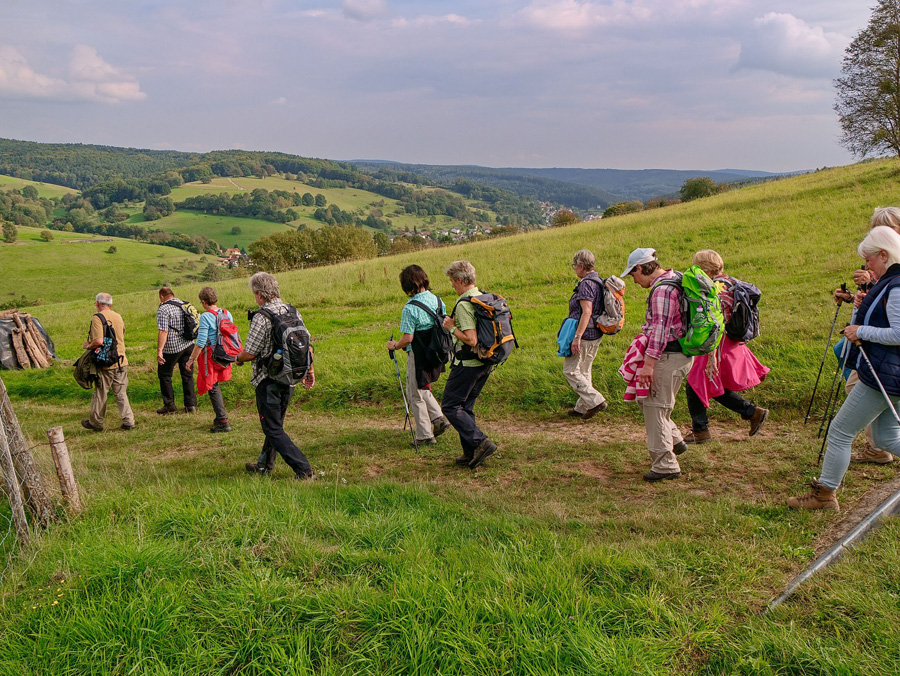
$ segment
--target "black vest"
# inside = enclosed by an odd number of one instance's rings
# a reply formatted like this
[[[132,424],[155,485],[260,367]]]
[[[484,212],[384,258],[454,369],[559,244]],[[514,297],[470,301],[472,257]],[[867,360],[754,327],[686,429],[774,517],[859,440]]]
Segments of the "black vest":
[[[883,344],[862,340],[863,347],[872,364],[875,374],[860,353],[857,362],[857,368],[860,381],[867,386],[879,390],[876,374],[887,393],[893,396],[900,396],[900,346]],[[859,325],[881,328],[890,328],[887,313],[887,304],[889,296],[900,284],[900,264],[893,264],[867,294],[857,312],[857,321]]]

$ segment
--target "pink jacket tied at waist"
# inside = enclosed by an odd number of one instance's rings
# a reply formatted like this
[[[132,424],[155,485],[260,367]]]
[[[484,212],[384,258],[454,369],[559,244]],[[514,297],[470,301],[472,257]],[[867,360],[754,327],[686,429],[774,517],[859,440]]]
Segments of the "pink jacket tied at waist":
[[[736,393],[754,387],[763,381],[770,369],[758,361],[746,344],[732,339],[726,335],[723,339],[719,349],[719,364],[718,375],[711,380],[706,374],[707,366],[711,354],[695,357],[687,379],[690,386],[698,396],[704,406],[709,407],[710,399],[722,395],[726,389]]]
[[[626,384],[624,401],[633,401],[646,398],[649,394],[649,389],[637,386],[637,374],[644,364],[644,358],[650,338],[643,334],[638,334],[627,349],[622,364],[618,370]]]

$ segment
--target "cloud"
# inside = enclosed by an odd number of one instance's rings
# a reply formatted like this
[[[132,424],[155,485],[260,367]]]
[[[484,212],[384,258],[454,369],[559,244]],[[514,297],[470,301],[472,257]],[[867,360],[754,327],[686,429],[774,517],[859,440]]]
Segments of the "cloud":
[[[850,40],[841,34],[826,32],[820,26],[812,26],[791,14],[771,12],[754,20],[750,32],[742,42],[740,55],[736,68],[764,70],[792,76],[810,78],[833,77],[839,69],[843,49]]]
[[[342,5],[342,11],[345,17],[359,21],[366,22],[384,18],[390,14],[390,9],[386,0],[343,0]]]
[[[287,98],[285,97],[279,97],[275,99],[270,101],[270,105],[282,106],[287,104]]]
[[[147,96],[141,89],[137,80],[103,60],[94,48],[86,45],[75,45],[68,64],[67,78],[56,77],[40,73],[31,68],[24,56],[10,45],[0,45],[0,98],[57,100],[64,101],[82,100],[109,103],[144,100]]]
[[[410,19],[399,17],[392,21],[392,25],[397,28],[416,27],[428,27],[443,24],[449,24],[459,26],[466,26],[476,22],[454,13],[438,16],[433,16],[425,15]]]

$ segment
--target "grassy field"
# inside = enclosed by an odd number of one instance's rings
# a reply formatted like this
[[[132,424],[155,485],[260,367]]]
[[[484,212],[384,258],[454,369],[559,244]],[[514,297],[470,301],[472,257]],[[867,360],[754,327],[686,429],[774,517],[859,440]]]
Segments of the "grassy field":
[[[273,478],[246,477],[242,465],[255,456],[261,440],[246,367],[223,387],[236,431],[211,438],[206,431],[212,416],[205,398],[199,415],[157,419],[158,396],[153,355],[155,302],[148,294],[119,295],[115,307],[127,319],[131,393],[140,425],[134,433],[89,434],[78,426],[91,394],[74,387],[65,364],[43,372],[2,374],[27,432],[37,445],[50,425],[63,424],[88,506],[85,515],[50,530],[27,554],[10,562],[0,588],[0,672],[44,674],[102,673],[323,674],[900,674],[900,652],[893,627],[900,622],[897,519],[770,616],[758,612],[809,560],[838,515],[788,512],[781,501],[816,474],[817,425],[800,422],[834,310],[828,295],[860,262],[854,253],[873,207],[894,203],[900,166],[889,160],[823,171],[651,212],[516,237],[279,275],[283,298],[297,304],[316,340],[318,384],[310,393],[297,393],[286,427],[322,475],[317,483],[295,484],[280,460]],[[642,318],[646,292],[628,283],[628,326],[602,346],[594,370],[595,383],[611,398],[610,410],[590,422],[573,422],[562,413],[572,402],[553,343],[572,288],[571,255],[584,246],[596,252],[600,274],[620,274],[630,249],[653,245],[664,263],[683,269],[696,249],[711,247],[722,253],[728,271],[762,288],[762,332],[753,349],[774,371],[750,397],[774,412],[760,436],[748,440],[744,424],[719,407],[712,410],[714,441],[682,455],[682,480],[645,485],[646,452],[636,407],[620,402],[623,385],[615,371]],[[403,299],[396,274],[414,261],[430,272],[435,290],[452,303],[443,268],[459,257],[474,262],[481,287],[508,297],[521,347],[490,379],[476,411],[501,451],[475,473],[452,466],[459,449],[452,431],[417,456],[409,446],[394,369],[383,342],[396,329]],[[65,359],[77,357],[90,312],[80,300],[35,309]],[[892,467],[851,468],[839,498],[845,511],[854,508],[866,492],[896,477]],[[215,285],[245,333],[244,311],[252,302],[243,280]],[[175,289],[193,301],[200,285]],[[37,448],[39,459],[50,473],[46,448]],[[112,406],[107,425],[119,425]],[[688,420],[680,403],[674,418]]]
[[[262,237],[296,228],[273,222],[258,219],[216,215],[193,211],[180,210],[169,216],[150,222],[145,221],[140,209],[125,209],[132,214],[127,222],[140,223],[148,227],[157,228],[166,232],[176,232],[191,235],[203,235],[215,241],[223,248],[247,248],[253,242]],[[241,231],[238,235],[231,234],[234,227],[239,227]]]
[[[172,248],[137,242],[125,239],[52,231],[54,240],[46,243],[40,239],[41,229],[20,227],[18,241],[13,244],[0,243],[0,268],[4,282],[0,302],[24,296],[30,300],[39,300],[43,303],[55,303],[78,299],[80,307],[87,298],[89,310],[92,297],[101,290],[117,295],[124,292],[149,291],[164,282],[181,283],[190,276],[196,277],[206,264],[215,259]],[[73,243],[92,239],[113,240],[93,242]],[[108,253],[110,246],[116,246],[117,253]],[[44,310],[33,309],[40,316]]]
[[[0,190],[14,189],[19,190],[27,185],[33,185],[38,191],[39,196],[44,198],[61,197],[68,193],[74,193],[78,191],[62,186],[26,180],[5,175],[0,175]]]

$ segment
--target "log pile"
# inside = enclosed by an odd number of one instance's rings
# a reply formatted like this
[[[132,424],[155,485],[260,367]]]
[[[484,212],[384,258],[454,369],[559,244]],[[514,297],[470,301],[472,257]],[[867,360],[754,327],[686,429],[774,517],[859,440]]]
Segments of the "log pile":
[[[24,369],[31,368],[45,368],[53,364],[53,358],[45,340],[38,330],[29,314],[21,312],[17,309],[0,312],[0,318],[12,319],[16,327],[12,331],[12,346],[19,366]]]

